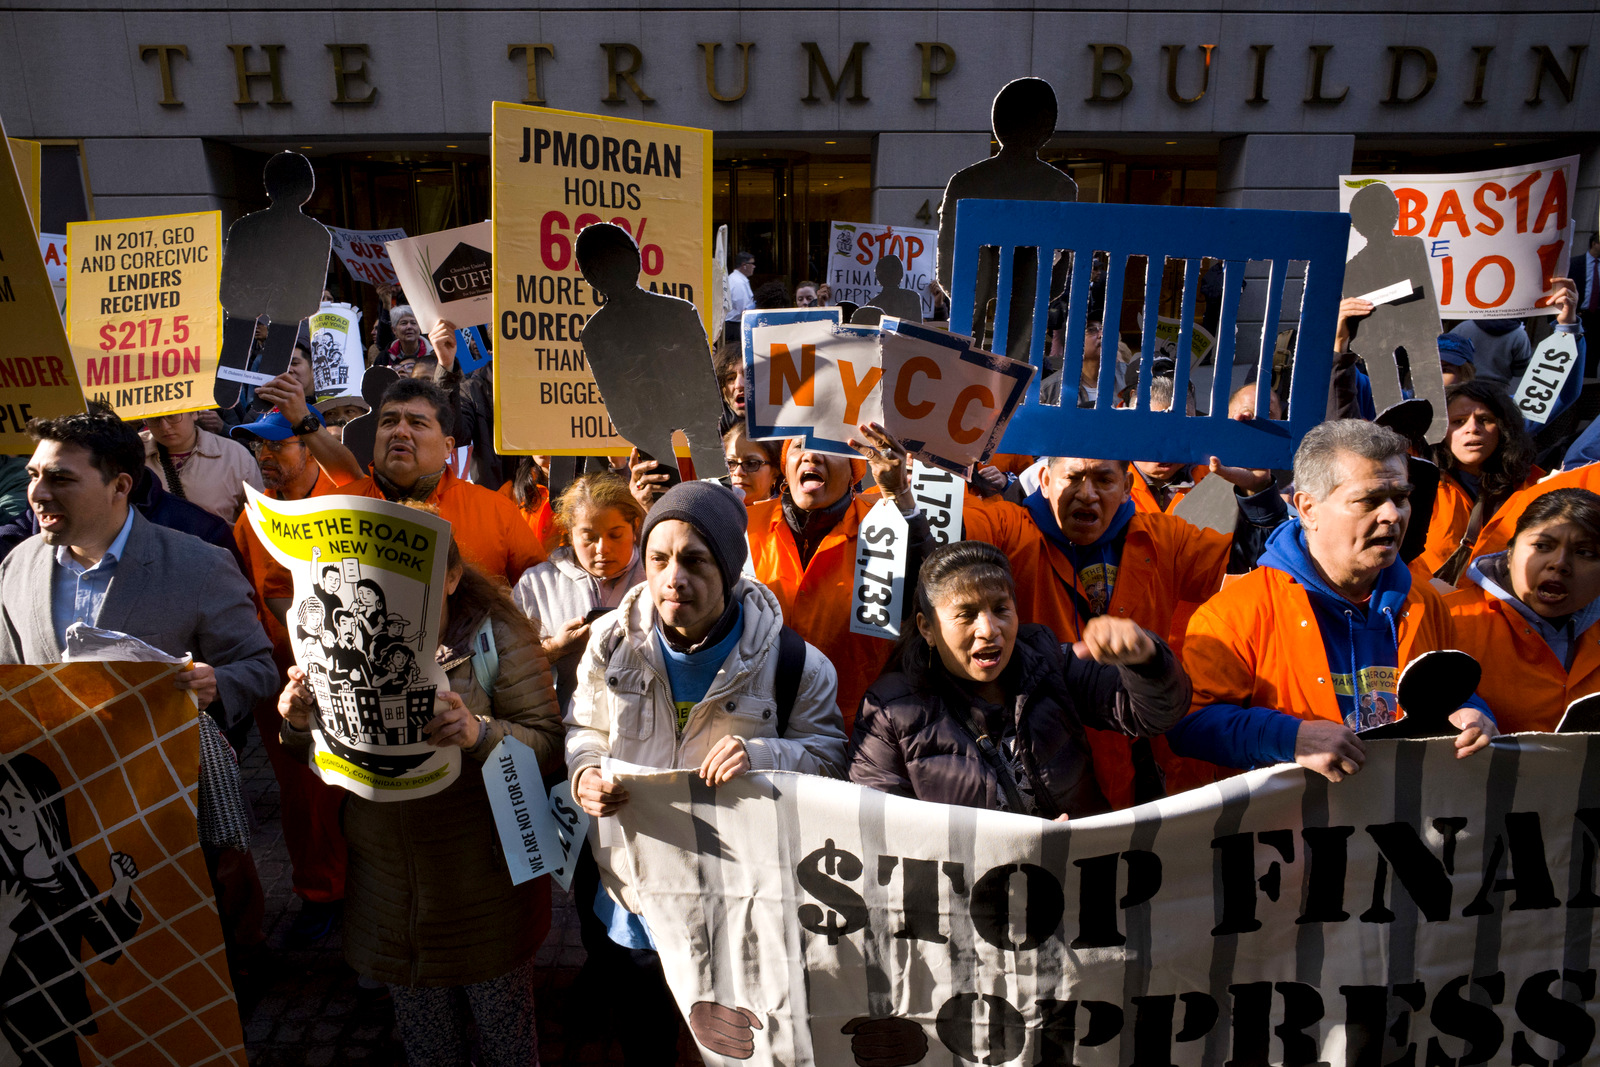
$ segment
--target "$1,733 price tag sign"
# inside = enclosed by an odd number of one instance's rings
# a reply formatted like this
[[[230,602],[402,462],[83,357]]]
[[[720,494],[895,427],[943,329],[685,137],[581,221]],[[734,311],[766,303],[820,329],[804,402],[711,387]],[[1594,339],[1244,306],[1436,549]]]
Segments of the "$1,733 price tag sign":
[[[1526,421],[1541,424],[1548,421],[1556,400],[1578,361],[1577,335],[1555,331],[1536,350],[1519,385],[1514,400]]]
[[[899,637],[904,605],[909,535],[907,522],[892,499],[884,497],[870,509],[859,527],[850,619],[850,632],[893,640]]]
[[[929,520],[933,541],[940,546],[961,539],[963,517],[965,483],[954,474],[925,464],[918,460],[913,460],[911,474],[911,488],[916,500]]]

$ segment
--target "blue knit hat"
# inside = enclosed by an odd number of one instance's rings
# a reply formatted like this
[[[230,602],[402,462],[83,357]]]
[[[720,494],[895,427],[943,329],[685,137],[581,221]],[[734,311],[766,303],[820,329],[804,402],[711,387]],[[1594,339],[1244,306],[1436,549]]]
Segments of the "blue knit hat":
[[[1453,366],[1474,365],[1475,347],[1471,339],[1454,333],[1439,334],[1437,345],[1441,363]]]

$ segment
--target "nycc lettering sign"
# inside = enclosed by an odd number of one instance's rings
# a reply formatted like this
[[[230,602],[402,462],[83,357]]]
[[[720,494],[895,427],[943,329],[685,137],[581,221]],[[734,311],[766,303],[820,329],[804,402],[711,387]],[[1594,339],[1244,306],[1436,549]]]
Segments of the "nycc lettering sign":
[[[634,801],[619,815],[635,887],[681,1008],[694,1026],[708,1063],[854,1064],[967,1062],[1028,1065],[1373,1064],[1543,1064],[1589,1062],[1594,1044],[1596,857],[1600,849],[1600,793],[1589,782],[1600,735],[1514,735],[1477,757],[1457,761],[1451,741],[1374,742],[1361,775],[1335,786],[1293,765],[1261,770],[1129,811],[1060,823],[889,796],[842,782],[791,774],[752,775],[715,789],[682,772],[619,777]]]
[[[832,454],[859,456],[847,443],[861,423],[880,423],[926,464],[965,476],[993,452],[1033,373],[1030,365],[972,347],[972,339],[889,317],[879,327],[842,323],[840,309],[834,308],[744,313],[743,328],[747,381],[747,419],[752,440],[805,436],[808,448]]]

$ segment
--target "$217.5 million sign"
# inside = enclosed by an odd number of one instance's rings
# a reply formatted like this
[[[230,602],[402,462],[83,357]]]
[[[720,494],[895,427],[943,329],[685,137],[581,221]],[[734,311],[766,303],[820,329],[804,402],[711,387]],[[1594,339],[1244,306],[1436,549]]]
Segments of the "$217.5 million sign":
[[[629,445],[611,424],[580,344],[583,327],[597,305],[597,293],[583,281],[573,252],[577,234],[587,225],[606,221],[626,229],[641,248],[641,287],[691,300],[708,319],[713,267],[709,260],[711,131],[496,102],[493,109],[494,330],[497,449],[503,453],[599,455],[627,453]]]

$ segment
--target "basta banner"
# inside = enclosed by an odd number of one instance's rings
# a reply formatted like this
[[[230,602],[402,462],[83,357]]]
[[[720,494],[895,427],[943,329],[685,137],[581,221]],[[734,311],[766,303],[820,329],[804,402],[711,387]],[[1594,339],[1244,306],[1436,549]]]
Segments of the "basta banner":
[[[213,408],[213,388],[220,354],[222,313],[218,300],[222,239],[220,212],[68,223],[70,262],[67,278],[67,320],[73,355],[86,397],[108,403],[123,420]]]
[[[339,495],[288,501],[271,499],[246,486],[248,520],[266,550],[292,574],[294,590],[286,618],[296,662],[305,671],[317,705],[313,726],[313,768],[321,779],[371,801],[398,801],[431,795],[449,786],[460,769],[460,749],[428,745],[421,730],[433,719],[435,691],[448,687],[445,673],[435,659],[450,533],[450,522],[430,513],[379,499]]]
[[[389,257],[386,243],[406,239],[406,232],[399,228],[383,230],[365,231],[350,230],[327,226],[333,251],[355,280],[375,286],[382,284],[396,285],[400,282]]]
[[[1261,769],[1134,809],[1063,822],[913,800],[830,779],[781,772],[749,774],[713,788],[688,771],[615,775],[631,799],[616,816],[625,845],[609,872],[636,891],[671,988],[708,1064],[856,1065],[965,1063],[1102,1067],[1301,1064],[1416,1065],[1594,1063],[1596,1055],[1596,865],[1600,844],[1600,734],[1520,734],[1497,737],[1490,749],[1457,760],[1453,739],[1369,742],[1362,772],[1338,785],[1293,764]]]
[[[1356,191],[1369,184],[1386,183],[1397,197],[1399,212],[1393,231],[1396,236],[1420,237],[1425,243],[1441,319],[1499,319],[1556,313],[1543,302],[1551,294],[1550,278],[1566,276],[1572,243],[1569,222],[1580,157],[1571,156],[1532,165],[1456,174],[1350,175],[1340,177],[1339,211],[1348,211]],[[1367,240],[1352,229],[1350,256],[1364,246]]]
[[[877,300],[893,303],[906,301],[906,295],[895,292],[896,288],[908,291],[920,302],[921,318],[932,318],[934,308],[935,260],[938,230],[897,227],[891,225],[841,221],[831,223],[826,281],[831,289],[833,302],[850,301],[860,306],[871,305],[880,307],[886,315],[906,316],[903,306],[886,307]],[[899,280],[880,277],[879,270],[883,257],[892,255],[900,260],[903,273]],[[887,287],[889,298],[880,297]]]
[[[626,455],[631,447],[610,420],[580,340],[586,323],[597,307],[597,294],[581,277],[573,250],[578,234],[588,225],[604,221],[624,228],[640,249],[639,287],[691,301],[706,324],[712,299],[711,224],[711,132],[704,130],[499,102],[493,105],[492,171],[494,380],[497,449],[503,454]]]

